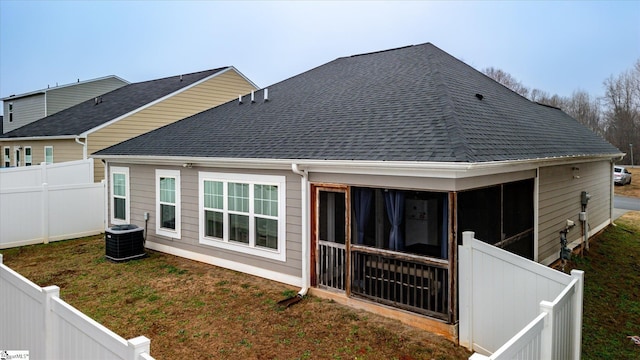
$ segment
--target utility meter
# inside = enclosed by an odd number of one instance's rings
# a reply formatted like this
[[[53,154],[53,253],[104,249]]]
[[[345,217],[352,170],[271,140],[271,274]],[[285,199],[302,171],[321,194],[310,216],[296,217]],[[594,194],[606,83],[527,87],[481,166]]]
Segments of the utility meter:
[[[588,192],[584,191],[583,191],[581,193],[581,204],[585,206],[586,206],[588,202],[591,197],[591,196]]]

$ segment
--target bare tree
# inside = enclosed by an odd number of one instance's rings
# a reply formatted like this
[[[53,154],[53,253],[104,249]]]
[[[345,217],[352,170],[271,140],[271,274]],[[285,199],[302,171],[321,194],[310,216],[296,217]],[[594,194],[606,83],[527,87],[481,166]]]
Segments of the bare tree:
[[[573,92],[572,96],[564,101],[564,111],[594,132],[604,137],[604,128],[602,123],[601,108],[600,101],[596,98],[592,98],[586,91],[578,90]]]
[[[509,74],[499,69],[492,67],[483,69],[482,71],[484,74],[508,88],[522,96],[527,97],[529,93],[529,89],[525,86],[519,81]]]
[[[633,150],[635,154],[640,147],[640,58],[636,63],[633,69],[626,71],[615,77],[613,75],[604,81],[605,92],[604,101],[606,108],[605,116],[606,122],[606,126],[605,133],[608,140],[622,151],[629,152],[630,144],[633,144]],[[626,161],[630,162],[630,158]]]

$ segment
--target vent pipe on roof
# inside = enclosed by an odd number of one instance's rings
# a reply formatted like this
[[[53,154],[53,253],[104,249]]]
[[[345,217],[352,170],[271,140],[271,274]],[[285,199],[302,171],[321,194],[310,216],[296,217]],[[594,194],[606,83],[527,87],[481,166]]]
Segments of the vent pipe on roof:
[[[477,98],[480,100],[484,99],[483,98],[483,95],[478,93],[476,93],[475,96]]]
[[[239,94],[238,99],[239,104],[242,104],[242,95],[240,95]]]
[[[183,79],[183,75],[180,75],[180,80],[182,83]]]
[[[265,88],[264,91],[264,100],[265,102],[269,101],[268,94],[268,88]]]
[[[255,103],[255,96],[254,91],[251,91],[251,103]]]

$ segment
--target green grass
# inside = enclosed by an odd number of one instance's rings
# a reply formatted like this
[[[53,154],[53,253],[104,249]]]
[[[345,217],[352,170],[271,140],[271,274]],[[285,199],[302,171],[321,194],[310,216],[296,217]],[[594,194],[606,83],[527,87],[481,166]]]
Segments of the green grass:
[[[640,221],[635,218],[618,220],[618,226],[609,228],[593,242],[588,253],[584,258],[575,257],[572,267],[585,271],[582,344],[582,359],[640,359],[640,346],[633,344],[627,336],[640,335]]]

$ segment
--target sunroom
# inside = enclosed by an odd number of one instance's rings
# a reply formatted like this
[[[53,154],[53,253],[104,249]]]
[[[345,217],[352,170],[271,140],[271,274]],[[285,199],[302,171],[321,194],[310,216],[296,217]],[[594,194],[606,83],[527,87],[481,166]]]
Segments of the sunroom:
[[[457,268],[455,250],[462,230],[474,229],[482,240],[529,258],[533,257],[534,179],[528,179],[462,191],[438,191],[403,188],[391,188],[311,183],[311,286],[351,298],[365,300],[433,318],[452,324],[457,320],[456,296]]]

